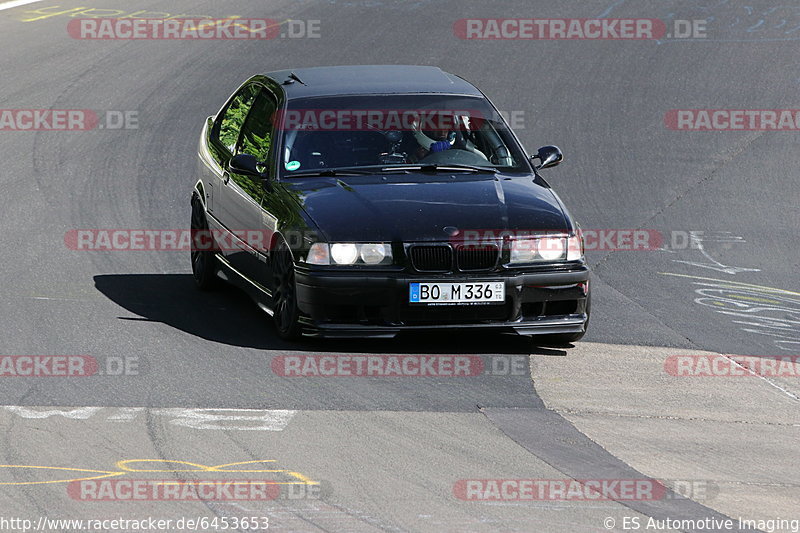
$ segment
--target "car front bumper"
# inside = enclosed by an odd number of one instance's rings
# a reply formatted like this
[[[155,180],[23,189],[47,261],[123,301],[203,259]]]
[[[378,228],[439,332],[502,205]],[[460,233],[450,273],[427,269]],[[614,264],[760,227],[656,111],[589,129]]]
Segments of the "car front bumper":
[[[588,320],[589,270],[585,265],[567,270],[476,274],[411,274],[404,272],[387,273],[298,269],[296,276],[298,302],[306,335],[325,337],[392,337],[403,331],[466,329],[486,329],[513,332],[523,335],[582,333]],[[505,280],[506,298],[503,304],[426,306],[409,304],[409,284],[413,282],[457,282]]]

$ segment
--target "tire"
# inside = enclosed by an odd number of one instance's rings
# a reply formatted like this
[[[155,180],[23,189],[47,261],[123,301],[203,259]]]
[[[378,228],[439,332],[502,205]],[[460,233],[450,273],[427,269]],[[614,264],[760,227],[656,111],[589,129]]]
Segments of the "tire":
[[[584,331],[579,333],[569,333],[561,334],[543,335],[535,339],[536,343],[541,345],[562,346],[576,342],[582,339],[585,335],[588,329],[591,310],[591,294],[588,295],[586,306],[587,319],[584,325]]]
[[[292,254],[285,242],[281,241],[276,247],[272,257],[273,293],[273,320],[278,336],[284,340],[296,340],[301,336],[302,328],[299,319],[299,309],[297,303],[295,272]]]
[[[195,197],[192,201],[191,230],[192,241],[191,262],[193,277],[197,288],[204,291],[209,291],[219,287],[219,280],[216,275],[217,265],[214,249],[209,232],[209,228],[204,208],[200,201]]]

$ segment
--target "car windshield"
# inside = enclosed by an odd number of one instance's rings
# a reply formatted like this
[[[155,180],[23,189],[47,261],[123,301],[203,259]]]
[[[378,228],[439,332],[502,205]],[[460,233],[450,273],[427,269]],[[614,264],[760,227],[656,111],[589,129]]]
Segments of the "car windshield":
[[[527,170],[523,154],[501,117],[484,98],[446,95],[376,95],[366,96],[322,97],[293,100],[278,122],[283,135],[281,164],[283,177],[288,177],[343,170],[358,171],[391,169],[412,171],[416,168],[476,171],[481,170],[519,172]]]

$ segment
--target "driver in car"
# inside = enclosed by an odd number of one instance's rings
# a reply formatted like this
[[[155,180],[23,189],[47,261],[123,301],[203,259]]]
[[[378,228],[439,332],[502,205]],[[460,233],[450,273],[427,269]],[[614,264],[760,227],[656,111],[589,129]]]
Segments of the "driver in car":
[[[416,141],[420,145],[415,154],[418,160],[422,160],[432,153],[440,152],[451,149],[455,143],[456,138],[455,125],[455,118],[451,115],[437,115],[435,124],[441,127],[437,129],[422,131],[418,122],[415,122],[412,132]]]
[[[423,131],[418,122],[414,122],[412,130],[413,135],[419,146],[415,153],[418,162],[430,155],[456,148],[471,152],[486,160],[486,156],[465,139],[459,130],[460,121],[456,116],[448,114],[440,114],[435,119],[436,129]]]

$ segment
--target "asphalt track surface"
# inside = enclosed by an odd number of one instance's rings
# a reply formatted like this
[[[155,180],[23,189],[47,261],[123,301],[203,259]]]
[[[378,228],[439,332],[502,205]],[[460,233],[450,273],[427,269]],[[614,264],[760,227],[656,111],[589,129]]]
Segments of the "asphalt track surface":
[[[673,377],[664,362],[676,354],[794,355],[800,353],[798,131],[674,131],[664,124],[669,109],[797,109],[800,8],[789,2],[703,0],[613,1],[334,0],[254,2],[63,1],[0,5],[0,109],[83,109],[138,112],[137,128],[75,132],[0,132],[2,161],[0,355],[90,355],[106,374],[80,378],[0,378],[0,518],[154,518],[266,516],[277,531],[595,531],[644,529],[648,518],[694,520],[732,518],[735,525],[702,530],[740,531],[736,519],[799,519],[800,462],[796,450],[800,429],[798,377]],[[651,251],[592,250],[593,320],[586,339],[569,348],[537,347],[524,337],[416,335],[389,341],[281,342],[264,315],[237,290],[200,294],[193,289],[186,252],[79,252],[65,246],[65,233],[79,228],[186,229],[197,139],[202,122],[249,75],[281,68],[339,64],[427,64],[465,76],[519,121],[516,131],[529,151],[547,143],[561,146],[566,162],[544,174],[585,229],[654,229],[666,237],[663,249]],[[319,21],[319,37],[247,41],[91,41],[71,39],[66,26],[74,17],[130,15],[140,11],[161,12],[144,16],[266,17],[282,21]],[[563,18],[648,18],[708,21],[704,38],[645,40],[463,40],[453,34],[457,18]],[[271,371],[274,357],[301,354],[477,355],[489,368],[498,361],[523,361],[523,372],[458,378],[283,378]],[[93,476],[92,470],[138,479],[276,480],[300,492],[268,501],[87,501],[70,495],[67,481]],[[651,501],[465,501],[457,496],[459,483],[475,479],[604,480],[648,478],[695,487]],[[115,376],[119,360],[137,365]],[[695,246],[681,246],[692,231]],[[77,532],[77,525],[47,529]],[[685,521],[678,530],[701,530]]]

